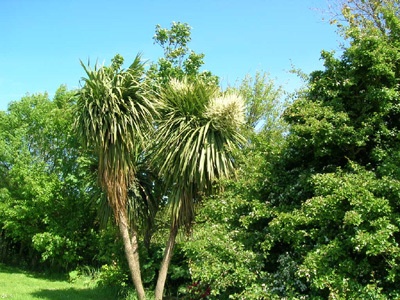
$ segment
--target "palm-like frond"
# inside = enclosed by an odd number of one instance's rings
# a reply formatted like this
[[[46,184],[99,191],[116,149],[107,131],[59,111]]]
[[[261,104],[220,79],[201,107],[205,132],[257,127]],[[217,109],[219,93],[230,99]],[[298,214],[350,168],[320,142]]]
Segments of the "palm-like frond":
[[[93,70],[82,63],[87,77],[83,79],[83,86],[79,92],[75,125],[79,137],[86,147],[93,147],[99,158],[99,180],[105,190],[115,212],[125,208],[128,182],[132,179],[134,167],[131,157],[136,143],[142,142],[144,134],[150,129],[154,110],[151,103],[148,99],[143,79],[144,69],[139,54],[132,65],[126,70],[118,68],[101,66],[95,66]]]
[[[143,148],[137,145],[134,154],[132,158],[135,162],[135,177],[129,185],[127,208],[129,213],[130,220],[132,225],[135,225],[140,222],[145,231],[147,226],[152,226],[157,209],[159,199],[162,195],[158,191],[157,180],[158,182],[158,177],[149,166],[147,158]]]
[[[211,191],[212,183],[218,178],[231,176],[234,166],[232,150],[244,141],[238,130],[243,121],[243,100],[235,94],[222,95],[218,87],[199,80],[191,83],[184,81],[174,81],[161,91],[158,106],[160,114],[157,125],[158,132],[157,137],[158,146],[154,156],[159,164],[160,172],[166,180],[168,186],[172,187],[172,194],[170,201],[174,222],[189,224],[193,217],[193,207],[195,199],[199,197],[199,192],[206,193]]]
[[[147,163],[147,159],[144,155],[144,150],[140,144],[136,144],[134,151],[130,156],[135,166],[134,176],[129,183],[127,195],[126,208],[131,226],[142,228],[145,231],[152,227],[157,209],[158,202],[162,195],[158,189],[157,183],[158,178],[154,172],[149,167]],[[113,210],[109,202],[105,196],[99,193],[96,193],[93,198],[96,204],[100,221],[100,225],[104,227],[112,220]]]

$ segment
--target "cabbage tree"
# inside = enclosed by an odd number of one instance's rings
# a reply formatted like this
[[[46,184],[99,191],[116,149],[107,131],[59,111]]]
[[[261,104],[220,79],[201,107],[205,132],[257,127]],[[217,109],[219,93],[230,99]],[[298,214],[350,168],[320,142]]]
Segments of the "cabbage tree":
[[[161,90],[157,104],[159,115],[157,122],[157,148],[154,154],[154,163],[160,167],[160,172],[169,190],[169,201],[171,217],[170,233],[160,270],[155,292],[155,299],[162,299],[167,273],[179,227],[183,226],[190,227],[195,215],[195,204],[205,195],[210,194],[213,190],[213,185],[217,179],[229,177],[233,174],[235,163],[233,152],[244,140],[238,130],[244,122],[244,106],[242,98],[233,93],[221,93],[219,87],[214,84],[197,79],[190,82],[186,79],[180,80],[173,79]]]
[[[135,227],[130,225],[127,209],[127,203],[128,185],[136,178],[134,154],[136,145],[143,142],[144,136],[151,126],[153,112],[152,105],[148,98],[143,78],[144,68],[138,55],[127,71],[121,68],[123,61],[122,56],[116,55],[111,66],[96,66],[93,70],[82,64],[87,77],[82,79],[84,84],[79,93],[79,99],[77,105],[77,114],[75,124],[75,128],[80,139],[85,147],[93,151],[98,156],[98,180],[107,197],[108,203],[112,209],[122,237],[126,255],[132,277],[139,299],[146,299],[141,278],[138,249],[137,234]]]

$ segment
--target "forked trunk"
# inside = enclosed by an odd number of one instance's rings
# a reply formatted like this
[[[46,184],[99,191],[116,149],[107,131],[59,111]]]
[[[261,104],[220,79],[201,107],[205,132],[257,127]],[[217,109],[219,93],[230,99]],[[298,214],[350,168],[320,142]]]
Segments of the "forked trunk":
[[[132,238],[130,238],[128,220],[126,214],[122,211],[118,213],[119,219],[119,227],[123,241],[126,256],[131,274],[132,279],[137,292],[138,298],[141,300],[146,299],[145,293],[141,277],[139,257],[138,248],[137,237],[137,233],[132,229]]]
[[[162,300],[163,296],[163,293],[167,275],[172,256],[176,238],[178,230],[178,226],[176,225],[172,225],[170,231],[170,233],[168,241],[165,250],[163,260],[161,264],[156,287],[155,290],[155,300]]]

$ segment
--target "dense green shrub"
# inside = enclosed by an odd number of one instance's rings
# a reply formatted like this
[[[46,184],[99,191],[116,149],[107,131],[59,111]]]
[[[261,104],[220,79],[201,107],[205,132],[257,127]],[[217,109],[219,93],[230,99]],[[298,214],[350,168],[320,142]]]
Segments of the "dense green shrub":
[[[0,115],[0,227],[2,239],[0,260],[9,262],[13,258],[17,261],[36,266],[41,260],[54,268],[68,269],[81,264],[91,264],[96,253],[98,236],[96,222],[96,212],[90,204],[91,196],[95,190],[90,172],[90,159],[82,154],[70,131],[72,122],[75,99],[73,91],[67,91],[65,87],[60,87],[52,101],[45,95],[30,95],[10,104],[8,111]]]
[[[399,191],[400,117],[399,111],[400,52],[398,35],[400,28],[398,5],[388,1],[355,1],[362,7],[369,4],[377,15],[352,14],[345,6],[344,15],[349,21],[349,26],[343,31],[349,42],[338,59],[334,53],[322,52],[325,70],[313,72],[309,78],[308,87],[300,93],[283,115],[289,126],[284,143],[275,143],[271,136],[261,136],[276,147],[256,147],[255,152],[244,148],[245,158],[237,182],[228,184],[224,193],[208,200],[202,208],[191,240],[186,245],[193,279],[211,284],[211,296],[217,299],[360,299],[397,299],[400,293],[399,276],[399,221],[400,195]]]

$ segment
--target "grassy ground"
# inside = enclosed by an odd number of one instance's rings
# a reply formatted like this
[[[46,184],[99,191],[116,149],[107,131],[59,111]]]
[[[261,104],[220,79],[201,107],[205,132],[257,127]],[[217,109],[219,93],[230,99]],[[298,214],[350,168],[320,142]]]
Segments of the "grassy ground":
[[[96,287],[94,283],[87,278],[79,278],[73,282],[69,282],[67,277],[63,277],[60,275],[47,275],[29,272],[0,264],[0,299],[21,300],[32,300],[36,299],[53,300],[63,300],[67,299],[76,300],[113,300],[120,299],[114,290],[100,288]]]

